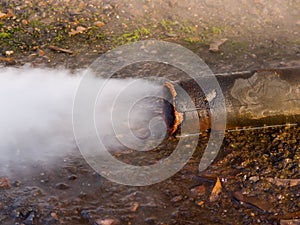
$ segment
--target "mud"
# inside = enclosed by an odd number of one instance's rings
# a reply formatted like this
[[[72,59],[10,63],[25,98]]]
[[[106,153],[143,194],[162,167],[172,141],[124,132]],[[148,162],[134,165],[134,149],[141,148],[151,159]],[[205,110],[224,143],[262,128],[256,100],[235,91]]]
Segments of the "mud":
[[[218,159],[203,173],[198,173],[198,164],[209,137],[209,133],[201,137],[195,154],[186,166],[175,175],[164,182],[144,187],[133,187],[116,184],[107,180],[95,173],[83,159],[78,149],[73,149],[77,153],[57,161],[54,168],[38,162],[22,170],[16,170],[21,165],[10,165],[11,174],[0,174],[0,178],[7,177],[11,185],[0,186],[0,224],[9,224],[169,224],[283,224],[290,219],[296,225],[300,218],[300,186],[297,182],[300,177],[300,128],[296,125],[252,130],[243,130],[227,132]],[[192,0],[178,1],[174,0],[164,1],[80,1],[34,1],[2,0],[0,6],[1,17],[0,22],[0,62],[2,66],[18,66],[28,63],[38,67],[53,67],[62,66],[70,69],[87,67],[97,57],[108,50],[123,44],[145,39],[157,39],[179,43],[197,53],[210,67],[213,71],[219,73],[262,68],[299,65],[300,47],[300,0],[278,1],[255,0],[251,1],[200,1]],[[134,74],[139,78],[149,74],[178,78],[185,77],[178,70],[158,64],[145,63],[126,68],[115,76],[124,77]],[[152,153],[153,162],[171,153],[178,141],[175,137],[171,137]],[[117,155],[122,161],[144,160],[143,156],[130,151],[126,154]],[[222,192],[211,202],[210,197],[217,178],[221,180]],[[209,52],[209,46],[213,41],[228,38],[218,52]],[[55,46],[68,51],[58,51],[48,46]],[[276,182],[276,178],[282,180],[284,185]]]

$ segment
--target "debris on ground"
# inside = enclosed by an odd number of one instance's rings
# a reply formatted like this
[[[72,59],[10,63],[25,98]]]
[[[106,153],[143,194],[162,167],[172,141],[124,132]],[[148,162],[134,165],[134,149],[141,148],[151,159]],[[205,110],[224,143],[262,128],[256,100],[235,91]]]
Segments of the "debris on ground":
[[[7,189],[11,188],[11,183],[9,179],[5,177],[4,178],[0,178],[0,189]]]
[[[224,39],[221,39],[214,41],[210,44],[209,51],[215,53],[219,52],[220,50],[220,46],[224,44],[228,39],[226,38],[222,38]]]
[[[220,193],[221,195],[222,189],[222,185],[220,180],[218,176],[215,184],[212,190],[211,194],[209,198],[210,202],[214,202],[214,201],[218,200]]]

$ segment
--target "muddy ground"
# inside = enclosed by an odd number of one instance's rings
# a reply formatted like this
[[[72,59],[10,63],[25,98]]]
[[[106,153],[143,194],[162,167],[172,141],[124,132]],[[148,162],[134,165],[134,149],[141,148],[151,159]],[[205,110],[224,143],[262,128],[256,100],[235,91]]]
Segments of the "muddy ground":
[[[22,172],[14,172],[15,165],[11,165],[11,174],[0,174],[2,178],[0,185],[0,224],[199,224],[299,224],[300,216],[300,129],[297,125],[255,130],[227,132],[218,160],[205,171],[198,173],[198,166],[201,153],[208,139],[203,136],[191,161],[178,173],[164,182],[147,187],[131,187],[117,184],[104,179],[92,170],[79,154],[64,158],[57,162],[57,166],[53,168],[38,162]],[[174,0],[162,1],[158,0],[102,1],[68,1],[0,0],[0,62],[2,66],[20,66],[26,63],[39,67],[54,67],[61,66],[71,69],[87,67],[91,63],[101,54],[115,47],[138,40],[155,39],[178,43],[198,54],[210,67],[215,73],[299,65],[300,53],[300,0],[279,1],[250,0],[246,1],[228,0],[220,1]],[[175,71],[146,65],[142,71],[140,65],[125,70],[123,75],[150,73],[155,74],[158,70],[164,77]],[[157,159],[165,155],[176,146],[177,138],[171,138],[157,151]],[[218,178],[223,188],[215,199],[209,198]],[[209,51],[211,44],[224,38],[228,39],[215,51]],[[131,154],[118,156],[125,161],[131,159]]]

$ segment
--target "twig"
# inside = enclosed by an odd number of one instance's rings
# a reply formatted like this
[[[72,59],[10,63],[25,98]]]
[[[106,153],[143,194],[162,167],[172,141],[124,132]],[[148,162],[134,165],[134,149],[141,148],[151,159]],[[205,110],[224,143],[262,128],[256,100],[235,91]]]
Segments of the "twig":
[[[74,52],[70,50],[66,49],[51,45],[49,45],[48,48],[55,51],[58,51],[70,54],[73,54]]]

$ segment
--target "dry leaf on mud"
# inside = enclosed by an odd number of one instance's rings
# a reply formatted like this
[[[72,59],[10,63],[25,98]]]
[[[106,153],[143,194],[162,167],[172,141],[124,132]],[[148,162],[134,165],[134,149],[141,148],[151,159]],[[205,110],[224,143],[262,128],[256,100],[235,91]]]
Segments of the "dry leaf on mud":
[[[222,190],[222,185],[220,180],[217,176],[217,180],[214,187],[213,188],[212,192],[209,199],[211,203],[212,202],[213,202],[217,200]]]
[[[4,177],[5,178],[0,178],[0,189],[7,189],[11,188],[11,184],[9,179]]]
[[[88,28],[86,28],[82,26],[78,26],[77,28],[76,26],[76,30],[72,29],[71,30],[69,33],[69,35],[72,35],[70,36],[85,32]]]

